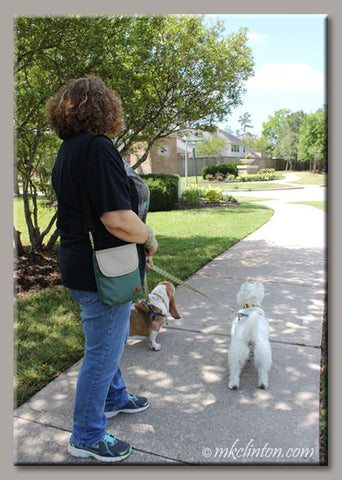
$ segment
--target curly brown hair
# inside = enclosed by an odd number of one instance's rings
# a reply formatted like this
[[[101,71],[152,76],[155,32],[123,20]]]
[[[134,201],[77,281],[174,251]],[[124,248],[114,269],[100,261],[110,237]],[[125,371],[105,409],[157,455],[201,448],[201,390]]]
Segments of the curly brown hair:
[[[62,86],[54,97],[47,102],[45,109],[47,120],[52,129],[56,132],[57,136],[63,140],[77,134],[82,131],[87,131],[94,134],[103,134],[109,136],[115,136],[121,132],[123,121],[123,114],[120,100],[113,90],[109,88],[103,83],[102,79],[94,75],[91,75],[85,78],[80,78],[72,80],[66,85]]]

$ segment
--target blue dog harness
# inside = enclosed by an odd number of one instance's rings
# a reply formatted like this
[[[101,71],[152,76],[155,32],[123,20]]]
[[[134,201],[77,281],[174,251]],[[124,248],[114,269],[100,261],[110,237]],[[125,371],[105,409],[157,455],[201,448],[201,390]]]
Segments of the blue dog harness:
[[[156,316],[165,317],[165,315],[161,313],[157,312],[155,312],[150,304],[149,304],[145,301],[141,301],[140,303],[146,306],[152,315],[152,320],[154,320]],[[169,323],[165,322],[166,325]]]

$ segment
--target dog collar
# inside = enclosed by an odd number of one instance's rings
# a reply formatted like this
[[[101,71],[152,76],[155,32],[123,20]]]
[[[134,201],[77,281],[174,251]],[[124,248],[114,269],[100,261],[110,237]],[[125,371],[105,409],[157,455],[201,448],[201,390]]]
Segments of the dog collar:
[[[254,308],[261,308],[260,305],[256,304],[244,304],[243,307],[243,309]],[[239,322],[242,318],[246,318],[250,315],[242,313],[238,313],[238,320]]]
[[[147,301],[142,301],[141,304],[145,305],[152,314],[152,320],[154,320],[156,316],[165,317],[165,315],[161,313],[157,312],[154,311],[151,305],[146,302]]]
[[[244,304],[243,308],[245,309],[250,308],[261,308],[260,305],[256,304]]]

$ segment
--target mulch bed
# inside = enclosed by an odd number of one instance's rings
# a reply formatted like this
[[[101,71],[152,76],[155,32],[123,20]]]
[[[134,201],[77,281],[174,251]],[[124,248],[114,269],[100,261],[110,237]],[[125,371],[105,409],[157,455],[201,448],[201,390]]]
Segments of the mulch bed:
[[[22,295],[28,292],[32,292],[61,285],[61,280],[58,260],[59,248],[57,245],[51,252],[44,247],[38,254],[27,253],[20,257],[14,257],[14,295]],[[203,201],[199,204],[191,205],[181,202],[177,204],[175,209],[182,210],[204,208],[235,206],[239,203],[232,202],[210,203]]]
[[[58,261],[58,256],[59,250],[57,246],[51,251],[44,249],[38,253],[28,253],[20,257],[14,257],[14,293],[20,295],[29,292],[38,291],[46,288],[53,287],[61,284],[61,280]]]

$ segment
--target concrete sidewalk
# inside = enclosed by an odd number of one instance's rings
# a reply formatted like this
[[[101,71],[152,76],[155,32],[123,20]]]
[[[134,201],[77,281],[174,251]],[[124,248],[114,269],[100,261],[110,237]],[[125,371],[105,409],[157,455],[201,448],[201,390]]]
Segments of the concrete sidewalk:
[[[122,360],[122,369],[129,392],[147,396],[152,404],[145,413],[133,415],[122,414],[108,421],[108,431],[133,445],[132,455],[121,465],[146,464],[319,464],[319,423],[320,351],[325,285],[325,213],[312,207],[271,201],[265,203],[275,210],[275,214],[267,224],[213,260],[187,280],[191,285],[220,302],[237,308],[236,295],[241,283],[248,277],[264,281],[265,295],[263,307],[270,322],[273,362],[267,391],[257,389],[254,367],[247,364],[241,375],[240,390],[229,391],[227,361],[232,315],[213,301],[182,287],[176,288],[176,303],[182,319],[170,321],[157,338],[162,347],[160,352],[149,351],[147,339],[129,338]],[[33,464],[78,465],[99,463],[91,459],[74,459],[66,450],[71,431],[74,394],[80,361],[14,412],[15,438],[14,464],[18,465]]]

